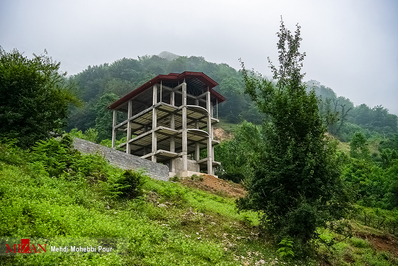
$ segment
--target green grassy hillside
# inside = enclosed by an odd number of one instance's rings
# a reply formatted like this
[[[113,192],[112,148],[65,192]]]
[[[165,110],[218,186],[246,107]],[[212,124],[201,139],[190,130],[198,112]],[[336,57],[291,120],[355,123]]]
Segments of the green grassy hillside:
[[[135,174],[139,181],[137,186],[125,182],[125,172],[108,164],[100,155],[83,155],[71,149],[68,137],[60,141],[52,140],[38,144],[32,151],[25,151],[5,143],[0,143],[0,237],[29,238],[49,239],[46,243],[54,246],[73,238],[89,239],[89,244],[103,237],[122,239],[126,242],[127,252],[104,255],[97,253],[86,253],[71,255],[53,253],[26,255],[18,254],[12,257],[0,256],[0,265],[319,265],[350,265],[349,260],[357,265],[397,265],[392,256],[386,252],[375,251],[370,243],[359,238],[354,238],[342,241],[329,250],[321,247],[318,256],[304,261],[289,260],[258,226],[259,222],[256,213],[237,213],[234,199],[183,186],[178,182],[164,182],[151,179],[141,173]],[[320,229],[321,237],[326,240],[333,235],[329,232]],[[132,196],[131,190],[138,192]]]
[[[123,171],[111,166],[100,156],[82,155],[75,151],[68,150],[54,142],[42,144],[36,151],[31,152],[23,151],[10,145],[1,144],[0,169],[0,231],[1,237],[30,238],[50,238],[62,242],[62,238],[128,238],[128,253],[121,255],[115,254],[103,256],[96,254],[67,256],[42,254],[8,257],[0,256],[0,260],[7,265],[73,265],[236,265],[242,263],[248,263],[252,265],[261,260],[268,261],[277,257],[274,249],[269,247],[259,235],[257,216],[253,213],[236,213],[234,199],[225,198],[202,191],[184,187],[178,183],[157,181],[142,175],[142,195],[133,199],[125,199],[116,185]]]

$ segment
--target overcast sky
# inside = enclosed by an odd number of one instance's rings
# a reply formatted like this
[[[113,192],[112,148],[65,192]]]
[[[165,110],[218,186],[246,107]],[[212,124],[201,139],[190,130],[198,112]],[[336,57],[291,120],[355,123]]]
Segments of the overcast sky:
[[[90,66],[113,62],[124,57],[134,59],[138,56],[158,54],[164,50],[183,56],[203,56],[207,61],[228,64],[239,70],[238,58],[242,58],[248,69],[252,68],[266,75],[271,75],[267,60],[267,55],[277,64],[276,33],[279,29],[281,14],[287,27],[294,32],[296,23],[301,24],[302,42],[301,51],[308,53],[304,62],[305,80],[314,79],[331,88],[340,96],[348,97],[357,105],[364,103],[372,107],[382,105],[398,116],[398,1],[390,0],[319,0],[315,1],[281,0],[269,1],[261,0],[203,0],[199,1],[181,0],[111,0],[107,1],[101,0],[0,0],[0,44],[7,52],[15,48],[29,56],[33,53],[40,54],[46,49],[55,60],[61,62],[61,69],[75,75]]]

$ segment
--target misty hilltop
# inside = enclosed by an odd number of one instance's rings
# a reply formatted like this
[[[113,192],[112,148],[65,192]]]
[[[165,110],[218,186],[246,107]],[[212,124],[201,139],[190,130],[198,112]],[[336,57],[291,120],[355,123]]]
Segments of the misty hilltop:
[[[206,61],[204,57],[196,56],[180,56],[163,50],[159,55],[146,55],[137,59],[123,58],[112,63],[89,67],[71,78],[79,85],[78,96],[85,103],[83,108],[72,110],[69,119],[68,130],[76,127],[82,130],[95,127],[95,122],[97,115],[95,108],[103,96],[114,94],[111,98],[118,98],[130,92],[160,74],[179,73],[186,71],[203,72],[219,84],[214,89],[228,99],[219,106],[219,118],[226,123],[238,124],[245,120],[260,125],[263,118],[257,107],[244,92],[244,83],[240,72],[226,64],[219,64]],[[322,100],[319,107],[323,115],[329,112],[338,112],[338,122],[330,126],[329,132],[343,141],[349,141],[356,131],[375,132],[382,134],[394,134],[397,130],[397,116],[390,113],[387,109],[380,105],[372,108],[364,104],[357,106],[349,99],[338,95],[331,89],[314,80],[307,81],[308,88],[313,88],[318,96]]]
[[[180,57],[180,56],[167,51],[165,51],[161,52],[158,56],[160,57],[168,60],[171,61],[179,57]]]

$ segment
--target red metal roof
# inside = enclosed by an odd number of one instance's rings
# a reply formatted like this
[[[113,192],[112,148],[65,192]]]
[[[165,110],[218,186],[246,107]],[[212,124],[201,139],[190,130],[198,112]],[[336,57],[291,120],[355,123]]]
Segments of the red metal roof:
[[[123,104],[144,91],[151,88],[155,84],[159,83],[162,81],[169,81],[182,82],[186,79],[192,78],[196,78],[200,80],[208,86],[212,96],[218,99],[218,103],[225,101],[225,97],[212,89],[219,84],[202,72],[187,72],[187,71],[180,74],[178,73],[171,73],[167,75],[159,75],[134,90],[108,106],[108,109],[115,109],[119,106]]]

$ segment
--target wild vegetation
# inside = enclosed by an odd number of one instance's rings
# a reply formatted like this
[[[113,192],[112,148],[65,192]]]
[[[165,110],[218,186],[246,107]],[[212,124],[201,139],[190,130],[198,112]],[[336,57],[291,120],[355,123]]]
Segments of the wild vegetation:
[[[318,101],[314,91],[307,92],[306,85],[301,81],[304,76],[301,72],[305,55],[299,52],[301,38],[299,25],[293,35],[284,25],[283,20],[278,34],[279,40],[278,44],[279,66],[277,67],[270,63],[277,84],[252,72],[248,72],[242,62],[246,92],[257,105],[260,111],[267,115],[267,118],[259,128],[261,139],[256,142],[258,146],[256,158],[252,165],[253,173],[247,180],[248,195],[237,202],[240,209],[248,209],[262,213],[261,221],[263,226],[274,235],[277,243],[284,244],[290,242],[294,251],[297,255],[305,250],[312,249],[311,245],[318,236],[317,228],[333,224],[339,221],[338,226],[331,226],[329,230],[338,230],[342,233],[341,227],[348,226],[339,220],[345,217],[350,207],[348,194],[343,182],[340,178],[341,168],[336,151],[336,145],[325,135],[326,129],[318,110]]]
[[[210,63],[199,57],[144,56],[137,60],[125,58],[109,65],[94,66],[67,80],[58,71],[59,65],[46,56],[37,56],[31,61],[16,51],[9,53],[1,50],[0,71],[0,123],[0,237],[31,238],[45,239],[46,243],[57,245],[71,238],[86,238],[94,242],[105,237],[124,240],[127,252],[104,255],[94,253],[66,256],[60,254],[0,256],[0,263],[10,265],[242,265],[398,265],[398,138],[397,117],[381,106],[370,108],[365,105],[354,106],[350,100],[336,95],[332,90],[315,81],[303,83],[300,70],[303,54],[299,53],[300,29],[293,35],[281,24],[279,48],[282,68],[273,67],[274,80],[267,79],[244,69],[239,72],[224,64]],[[150,179],[143,171],[124,171],[110,165],[99,155],[84,155],[72,148],[72,135],[109,146],[111,116],[105,107],[114,100],[158,74],[183,71],[202,71],[220,83],[218,89],[229,100],[220,107],[221,125],[233,133],[233,137],[222,141],[215,149],[215,158],[223,164],[216,172],[221,178],[243,184],[247,190],[247,198],[236,200],[223,194],[216,194],[185,186],[178,178],[165,182]],[[8,99],[25,104],[27,108],[16,108],[8,103]],[[60,134],[68,118],[70,134]],[[204,179],[196,175],[189,183],[200,184]],[[38,103],[48,105],[48,113],[41,113]],[[73,88],[76,83],[76,98],[70,93]]]
[[[227,198],[188,188],[176,183],[152,180],[140,172],[123,171],[110,165],[99,155],[83,155],[71,148],[71,137],[65,136],[60,141],[53,139],[37,143],[31,151],[23,150],[10,143],[0,143],[0,183],[1,237],[32,238],[50,239],[52,245],[62,242],[62,238],[109,238],[127,238],[128,254],[112,254],[103,256],[93,253],[89,254],[65,256],[52,253],[44,256],[40,254],[25,256],[21,254],[12,257],[0,256],[0,260],[11,265],[45,265],[49,264],[66,265],[74,264],[85,265],[224,265],[235,265],[239,262],[249,261],[251,263],[278,258],[276,252],[273,248],[264,249],[264,242],[256,225],[258,222],[255,213],[237,213],[233,199]]]
[[[207,62],[201,57],[179,57],[171,61],[167,59],[156,56],[143,56],[137,60],[124,58],[111,64],[106,64],[98,66],[93,66],[70,78],[70,81],[78,84],[78,90],[77,94],[84,104],[83,108],[72,108],[69,115],[67,132],[74,128],[84,131],[90,128],[95,128],[98,132],[98,143],[110,136],[111,115],[106,112],[106,107],[115,100],[160,74],[179,73],[186,71],[194,71],[203,72],[210,77],[219,83],[217,90],[229,100],[221,105],[219,112],[221,117],[227,121],[233,123],[238,123],[246,120],[257,123],[261,123],[261,116],[258,111],[256,105],[251,102],[249,97],[243,93],[244,84],[240,73],[231,67],[225,64],[218,64]]]
[[[99,143],[110,136],[111,116],[104,108],[118,98],[143,84],[150,79],[160,74],[167,74],[173,72],[194,71],[203,72],[220,84],[215,89],[229,99],[220,105],[219,116],[224,124],[235,125],[247,121],[259,125],[265,118],[256,105],[245,92],[244,80],[240,72],[225,64],[217,64],[208,62],[202,57],[192,57],[180,56],[172,60],[153,55],[155,56],[144,56],[137,59],[124,58],[111,64],[105,64],[98,66],[91,66],[77,75],[70,77],[70,81],[78,85],[77,95],[83,102],[83,108],[71,108],[66,131],[76,128],[83,131],[94,127],[99,133],[97,141]],[[318,103],[320,112],[328,124],[327,130],[341,141],[348,142],[356,132],[361,132],[368,138],[375,134],[387,138],[394,134],[398,133],[397,126],[397,116],[389,113],[387,109],[380,105],[372,108],[364,104],[355,107],[353,102],[343,96],[337,96],[334,91],[317,81],[312,80],[307,82],[307,89],[314,89],[316,95],[322,99]]]
[[[183,186],[177,182],[167,182],[150,179],[142,173],[126,172],[110,165],[100,155],[83,155],[70,148],[71,139],[68,135],[59,140],[52,139],[38,143],[30,150],[23,150],[10,142],[0,142],[0,198],[1,224],[0,237],[31,238],[46,240],[49,245],[61,244],[68,239],[85,238],[95,244],[98,239],[106,237],[125,240],[127,244],[127,253],[103,255],[96,253],[85,253],[66,256],[56,253],[28,255],[18,254],[12,257],[0,256],[0,264],[8,265],[189,265],[318,265],[317,260],[330,262],[336,265],[343,265],[347,259],[353,261],[360,265],[396,265],[396,260],[387,252],[374,251],[370,242],[357,237],[343,240],[344,236],[319,228],[320,237],[326,241],[335,238],[343,241],[333,246],[332,252],[323,246],[320,247],[317,259],[308,258],[300,259],[294,258],[293,248],[288,240],[275,246],[270,240],[268,234],[261,229],[257,215],[252,212],[237,212],[234,199]],[[367,208],[367,226],[380,222],[375,214],[370,213],[374,210]],[[363,229],[360,224],[352,223],[360,232],[367,233],[370,229]],[[129,178],[140,182],[126,182]],[[190,182],[203,182],[198,179]],[[392,215],[384,211],[383,215]]]
[[[320,99],[319,104],[319,109],[322,115],[325,117],[329,114],[333,114],[332,118],[329,117],[328,126],[328,132],[340,139],[341,141],[348,142],[356,132],[360,132],[369,138],[373,135],[381,136],[385,138],[390,137],[397,133],[397,116],[388,112],[388,110],[381,105],[376,106],[372,108],[364,104],[354,106],[353,102],[342,96],[337,97],[333,90],[320,84],[320,82],[312,80],[307,82],[307,88],[316,90],[315,92]]]
[[[18,145],[26,148],[33,144],[37,141],[46,139],[50,137],[50,133],[56,134],[61,132],[66,123],[66,118],[68,114],[68,108],[70,104],[78,105],[79,101],[72,93],[73,85],[69,83],[65,78],[65,74],[59,73],[59,63],[55,62],[49,57],[45,55],[35,55],[33,59],[29,59],[18,51],[14,50],[9,53],[0,48],[0,138],[18,139]]]

